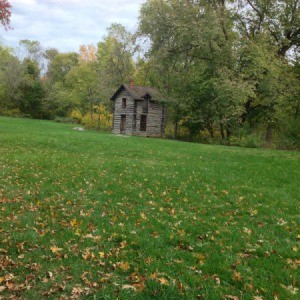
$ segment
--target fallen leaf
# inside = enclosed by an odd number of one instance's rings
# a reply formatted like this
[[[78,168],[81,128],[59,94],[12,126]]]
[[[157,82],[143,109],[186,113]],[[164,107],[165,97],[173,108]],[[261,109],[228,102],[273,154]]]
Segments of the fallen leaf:
[[[123,286],[122,284],[122,289],[129,289],[136,290],[136,289],[133,285],[125,284]]]
[[[147,220],[147,217],[145,213],[141,213],[140,215],[142,219]]]
[[[121,262],[119,266],[123,271],[127,271],[130,267],[130,266],[128,262]]]
[[[50,249],[50,250],[53,252],[51,253],[58,254],[58,252],[62,250],[62,248],[58,248],[58,247],[54,245],[55,246],[51,246]]]
[[[6,288],[5,286],[0,286],[0,292],[4,291]]]
[[[240,281],[242,280],[242,276],[240,272],[234,271],[233,277],[235,279],[233,280]]]
[[[163,278],[158,278],[158,281],[161,283],[159,284],[165,285],[169,285],[169,281],[166,279],[162,277]]]

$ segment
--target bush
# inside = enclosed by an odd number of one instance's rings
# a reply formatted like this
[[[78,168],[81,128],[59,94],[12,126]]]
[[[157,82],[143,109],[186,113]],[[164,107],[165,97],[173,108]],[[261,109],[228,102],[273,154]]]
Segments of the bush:
[[[255,132],[251,133],[247,130],[243,129],[241,129],[237,134],[230,137],[229,140],[229,145],[233,146],[237,146],[251,148],[259,148],[263,147],[265,143],[264,138],[264,136],[262,132]]]
[[[54,120],[55,122],[62,123],[74,123],[74,119],[70,117],[55,117]]]
[[[99,130],[110,131],[111,129],[111,115],[102,104],[94,107],[95,110],[92,117],[90,113],[88,113],[82,116],[81,123],[83,125],[87,128]]]
[[[77,109],[73,109],[69,115],[69,117],[73,119],[76,123],[80,124],[82,120],[83,117],[81,111]]]
[[[300,118],[296,118],[298,119],[283,119],[281,123],[278,140],[278,148],[281,149],[299,149],[300,147]]]
[[[14,108],[16,109],[5,110],[1,111],[1,115],[9,117],[30,117],[26,115],[22,114],[19,108]]]

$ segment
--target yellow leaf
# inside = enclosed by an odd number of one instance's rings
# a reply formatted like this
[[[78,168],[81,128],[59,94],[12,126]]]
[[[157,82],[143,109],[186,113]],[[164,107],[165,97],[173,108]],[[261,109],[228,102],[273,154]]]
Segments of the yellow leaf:
[[[150,274],[149,278],[153,280],[156,279],[158,275],[156,274],[158,273],[154,273]]]
[[[127,271],[130,267],[129,263],[127,262],[121,262],[119,266],[120,266],[120,267],[123,271]]]
[[[81,223],[81,221],[79,221],[75,218],[76,219],[72,219],[70,222],[70,225],[73,227],[79,226]]]
[[[159,284],[165,285],[169,285],[169,281],[166,279],[162,277],[163,278],[158,278],[158,281],[161,283]]]
[[[127,244],[127,242],[125,241],[123,241],[121,243],[120,242],[121,248],[125,248]]]
[[[178,234],[182,236],[185,235],[185,231],[183,229],[179,229],[181,230],[178,230]]]
[[[106,257],[105,256],[105,253],[103,252],[98,252],[99,256],[102,258]]]
[[[50,250],[53,252],[51,253],[58,254],[58,252],[62,250],[62,248],[58,248],[58,247],[54,245],[55,246],[51,246],[50,249]]]
[[[235,279],[233,280],[240,281],[242,280],[242,276],[240,272],[234,271],[233,277]]]
[[[141,213],[140,215],[142,219],[147,220],[147,217],[145,213]]]

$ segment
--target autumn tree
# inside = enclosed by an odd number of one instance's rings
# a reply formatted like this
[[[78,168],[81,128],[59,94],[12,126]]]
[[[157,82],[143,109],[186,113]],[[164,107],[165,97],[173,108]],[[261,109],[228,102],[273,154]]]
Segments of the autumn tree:
[[[8,29],[10,28],[9,23],[10,25],[11,9],[12,7],[8,0],[0,0],[0,23],[5,27],[3,28]]]
[[[91,62],[96,61],[97,57],[96,58],[97,49],[94,45],[90,44],[91,45],[80,45],[79,52],[79,61],[82,62]]]

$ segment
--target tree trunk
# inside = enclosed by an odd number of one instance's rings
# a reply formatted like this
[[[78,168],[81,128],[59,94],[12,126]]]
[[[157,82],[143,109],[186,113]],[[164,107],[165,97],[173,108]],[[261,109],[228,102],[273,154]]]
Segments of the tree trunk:
[[[251,105],[253,101],[253,99],[249,98],[245,104],[245,110],[243,114],[241,116],[241,121],[242,125],[244,124],[249,114],[251,109]]]
[[[265,139],[268,144],[271,142],[272,136],[272,128],[270,124],[268,124],[266,132],[266,136]]]
[[[93,122],[93,103],[91,99],[90,101],[90,113],[91,119]]]
[[[221,122],[220,125],[220,133],[223,141],[225,139],[224,128],[223,124]]]
[[[208,125],[207,128],[210,134],[210,136],[213,140],[214,136],[214,131],[212,126]]]
[[[175,141],[177,139],[178,129],[178,121],[175,121],[174,127],[174,131],[173,138]]]
[[[100,130],[100,126],[101,122],[100,123],[101,119],[100,105],[99,107],[98,111],[99,109],[98,114],[97,125],[97,129]]]
[[[229,139],[232,133],[230,128],[229,129],[228,125],[226,129],[227,139]]]

